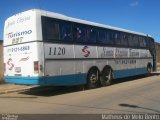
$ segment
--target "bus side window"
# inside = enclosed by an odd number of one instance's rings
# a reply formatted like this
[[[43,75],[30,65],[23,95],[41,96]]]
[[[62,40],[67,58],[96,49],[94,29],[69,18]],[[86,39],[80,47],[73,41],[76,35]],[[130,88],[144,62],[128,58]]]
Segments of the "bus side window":
[[[60,26],[60,36],[61,40],[66,41],[72,41],[73,40],[72,29],[72,24],[68,23],[62,23]]]
[[[110,30],[108,30],[106,31],[107,39],[107,44],[112,45],[114,44],[114,32]]]
[[[147,45],[145,37],[143,37],[143,41],[144,47],[147,47]]]
[[[78,42],[86,42],[85,35],[85,27],[84,26],[76,25],[75,24],[73,31],[74,29],[74,39]]]
[[[119,32],[115,32],[114,34],[114,38],[116,45],[121,45],[120,33]]]
[[[128,42],[130,47],[133,47],[133,36],[129,34],[128,37]]]
[[[139,37],[140,47],[146,47],[146,42],[144,38],[143,37]]]
[[[128,38],[127,34],[123,33],[121,33],[121,39],[120,37],[121,41],[121,45],[122,45],[127,47],[128,45]]]
[[[133,38],[133,46],[135,47],[139,47],[139,41],[138,36],[134,35]]]
[[[146,37],[146,47],[149,48],[150,47],[149,38],[150,37]]]
[[[86,39],[88,43],[95,43],[97,39],[97,32],[95,28],[90,27],[86,29]]]
[[[59,23],[58,22],[50,21],[46,23],[46,39],[51,40],[59,40]]]
[[[98,38],[97,42],[100,43],[106,43],[107,42],[106,39],[106,34],[105,30],[97,30],[99,31],[98,34]]]

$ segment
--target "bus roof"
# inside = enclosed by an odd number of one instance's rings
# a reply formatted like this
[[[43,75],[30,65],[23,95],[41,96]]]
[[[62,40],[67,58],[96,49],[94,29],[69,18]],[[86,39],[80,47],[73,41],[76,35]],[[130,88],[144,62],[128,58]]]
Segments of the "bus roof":
[[[36,9],[32,9],[27,11],[22,12],[22,13],[29,12],[34,12],[32,11],[37,12],[35,13],[41,16],[44,16],[54,18],[65,20],[69,21],[83,24],[90,25],[98,27],[110,29],[119,31],[123,32],[132,33],[130,34],[135,34],[143,36],[153,37],[150,35],[138,32],[125,29],[111,26],[110,25],[106,25],[94,22],[92,22],[85,20],[80,19],[66,16],[66,15],[61,14],[53,12],[46,11],[44,10]],[[21,14],[21,13],[19,13],[14,16]]]

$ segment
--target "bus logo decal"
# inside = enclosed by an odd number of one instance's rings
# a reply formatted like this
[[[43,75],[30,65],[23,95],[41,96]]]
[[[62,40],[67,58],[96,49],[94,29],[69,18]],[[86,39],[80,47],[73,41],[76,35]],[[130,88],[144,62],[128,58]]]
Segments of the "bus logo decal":
[[[23,61],[27,61],[29,58],[29,56],[25,58],[21,58],[19,61],[19,62]]]
[[[10,57],[7,63],[8,67],[9,65],[9,70],[12,70],[14,66],[13,62],[12,64],[12,59]]]
[[[84,57],[88,57],[90,55],[90,51],[88,50],[88,46],[84,46],[82,50],[82,51],[84,55]]]

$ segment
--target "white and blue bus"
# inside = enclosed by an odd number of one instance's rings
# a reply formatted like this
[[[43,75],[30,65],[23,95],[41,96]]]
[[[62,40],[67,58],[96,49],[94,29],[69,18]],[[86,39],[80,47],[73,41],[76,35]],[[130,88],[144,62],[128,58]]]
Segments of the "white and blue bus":
[[[99,86],[105,86],[111,84],[112,79],[120,78],[150,73],[156,70],[156,59],[154,40],[150,35],[114,27],[110,26],[69,17],[61,14],[49,12],[41,10],[33,9],[15,15],[10,17],[5,21],[4,30],[4,59],[5,71],[4,75],[5,81],[9,83],[29,85],[44,85],[62,86],[85,85],[89,88],[95,88]]]

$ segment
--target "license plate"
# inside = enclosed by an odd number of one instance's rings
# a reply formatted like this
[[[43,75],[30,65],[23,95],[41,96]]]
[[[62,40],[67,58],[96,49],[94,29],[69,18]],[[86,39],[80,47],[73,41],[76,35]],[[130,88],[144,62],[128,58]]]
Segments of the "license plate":
[[[21,67],[15,67],[15,71],[16,73],[20,73],[21,71]]]

